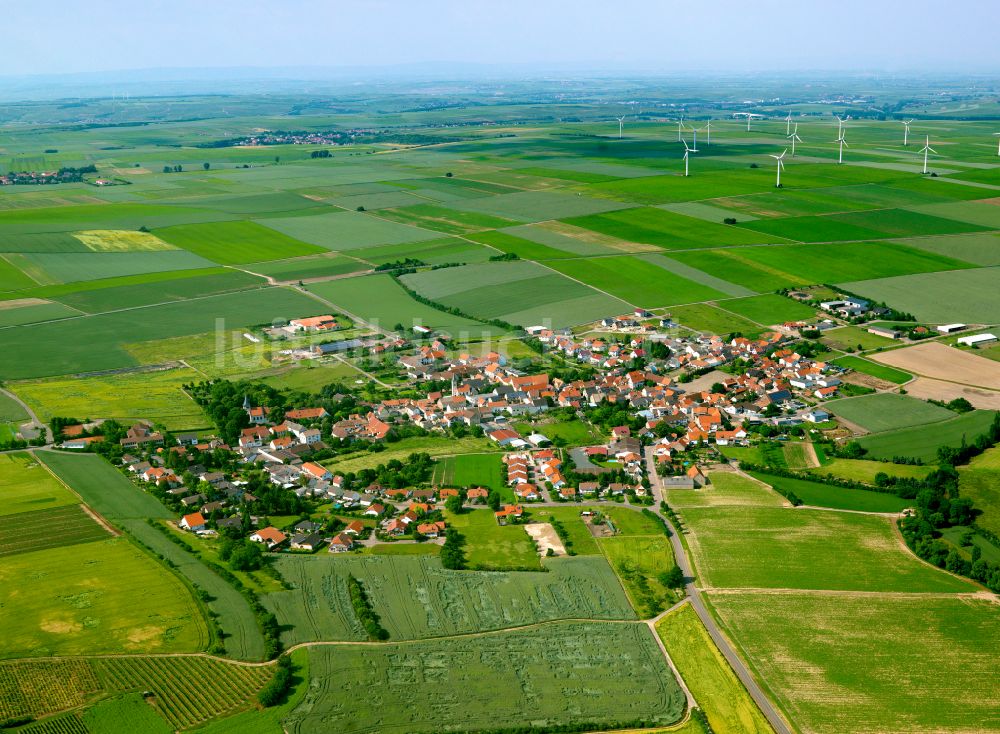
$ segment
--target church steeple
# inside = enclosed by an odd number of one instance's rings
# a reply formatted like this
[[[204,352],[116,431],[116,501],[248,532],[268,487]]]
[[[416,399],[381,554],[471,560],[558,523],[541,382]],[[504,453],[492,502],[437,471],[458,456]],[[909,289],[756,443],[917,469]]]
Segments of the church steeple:
[[[248,411],[250,410],[252,406],[249,400],[249,397],[246,393],[244,397],[243,408],[244,410]]]

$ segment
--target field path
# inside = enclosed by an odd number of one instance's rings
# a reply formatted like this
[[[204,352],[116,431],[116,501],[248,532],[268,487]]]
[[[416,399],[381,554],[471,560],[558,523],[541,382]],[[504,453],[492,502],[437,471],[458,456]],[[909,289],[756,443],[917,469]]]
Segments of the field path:
[[[663,499],[663,490],[660,478],[655,472],[655,462],[652,455],[652,447],[646,447],[646,460],[648,476],[654,499],[653,511],[663,519],[672,530],[670,540],[676,562],[685,577],[685,589],[692,607],[705,627],[714,643],[723,655],[752,698],[777,734],[792,734],[792,729],[780,712],[767,696],[707,608],[696,583],[693,568],[680,537],[678,529],[670,518],[659,511],[659,504]]]
[[[21,406],[29,417],[30,423],[35,429],[40,431],[44,428],[44,424],[30,406],[18,396],[6,389],[0,388],[0,392]],[[45,446],[51,445],[51,441],[47,439]]]
[[[817,468],[821,465],[812,442],[808,441],[809,442],[803,442],[804,452],[804,456],[807,468]]]

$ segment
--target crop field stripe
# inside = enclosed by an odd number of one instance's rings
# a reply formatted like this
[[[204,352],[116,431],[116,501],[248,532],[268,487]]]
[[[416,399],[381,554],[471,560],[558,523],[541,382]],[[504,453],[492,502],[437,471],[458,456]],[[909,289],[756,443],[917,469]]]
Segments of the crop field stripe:
[[[46,549],[86,543],[109,538],[109,533],[79,506],[69,505],[62,507],[28,512],[5,516],[3,520],[8,529],[0,540],[0,557]]]

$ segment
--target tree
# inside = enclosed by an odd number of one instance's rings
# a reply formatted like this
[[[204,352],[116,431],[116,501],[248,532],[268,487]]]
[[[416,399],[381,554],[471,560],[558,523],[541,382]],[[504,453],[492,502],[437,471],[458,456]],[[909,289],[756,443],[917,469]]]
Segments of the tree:
[[[666,588],[679,589],[684,586],[684,576],[682,571],[676,563],[671,569],[661,574],[660,580]]]
[[[454,495],[449,497],[448,497],[445,503],[445,507],[451,514],[461,514],[463,510],[463,501],[461,495]]]
[[[173,170],[172,169],[169,165],[164,165],[163,168],[163,173],[169,173]]]
[[[206,170],[206,171],[210,169],[210,163],[208,162],[204,162],[203,165],[203,169]]]
[[[711,386],[711,393],[716,394],[725,394],[727,391],[725,385],[721,383],[717,382]]]

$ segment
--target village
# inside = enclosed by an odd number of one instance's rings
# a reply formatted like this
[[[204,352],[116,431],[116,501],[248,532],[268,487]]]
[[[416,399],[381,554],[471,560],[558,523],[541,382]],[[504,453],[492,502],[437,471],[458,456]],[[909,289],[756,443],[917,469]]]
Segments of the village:
[[[748,446],[752,435],[766,427],[774,434],[805,423],[818,424],[830,419],[821,402],[839,395],[842,369],[799,353],[800,334],[816,324],[788,323],[755,339],[699,334],[680,336],[671,321],[637,308],[634,314],[604,319],[597,325],[605,338],[536,326],[524,330],[552,357],[590,369],[591,378],[568,380],[543,372],[518,370],[497,350],[478,355],[456,351],[447,336],[420,325],[412,344],[403,336],[351,342],[356,351],[392,356],[410,384],[431,383],[450,387],[426,392],[422,398],[390,398],[364,405],[365,409],[334,420],[325,408],[309,404],[281,410],[243,398],[244,427],[231,445],[216,436],[192,434],[166,435],[149,424],[133,425],[120,440],[122,467],[138,482],[161,493],[180,510],[176,528],[201,536],[238,533],[269,551],[342,552],[377,543],[443,541],[447,531],[444,507],[492,510],[497,525],[527,522],[532,504],[611,502],[652,504],[649,477],[653,471],[666,488],[695,489],[707,483],[704,466],[723,459],[716,446]],[[331,446],[382,443],[404,425],[446,438],[457,430],[474,432],[501,453],[505,492],[478,485],[387,487],[335,469],[337,464],[313,458]],[[274,487],[338,518],[330,523],[317,516],[281,527],[262,525],[246,480],[255,471]],[[600,405],[625,410],[631,424],[608,426],[607,441],[587,445],[557,445],[544,433],[549,416],[584,421]],[[269,339],[321,336],[344,328],[333,314],[298,318],[265,331]],[[104,440],[97,426],[63,426],[61,448],[85,450]],[[333,350],[312,342],[285,351],[300,358],[321,358]],[[221,453],[231,458],[229,472],[203,466],[197,458]],[[519,431],[514,424],[533,426],[532,431]]]

